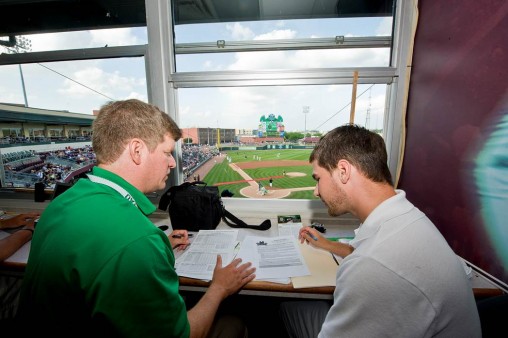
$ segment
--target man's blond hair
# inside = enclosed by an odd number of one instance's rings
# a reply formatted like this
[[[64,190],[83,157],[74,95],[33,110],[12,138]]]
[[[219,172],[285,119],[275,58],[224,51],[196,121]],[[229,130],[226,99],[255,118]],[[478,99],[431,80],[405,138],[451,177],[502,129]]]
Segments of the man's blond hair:
[[[176,142],[182,137],[182,131],[174,121],[165,113],[155,106],[136,99],[130,99],[121,101],[111,101],[102,106],[92,127],[93,132],[92,139],[92,144],[97,160],[98,164],[109,164],[117,160],[120,156],[127,142],[134,138],[138,138],[144,141],[147,145],[149,150],[152,151],[163,141],[165,135],[169,134]]]

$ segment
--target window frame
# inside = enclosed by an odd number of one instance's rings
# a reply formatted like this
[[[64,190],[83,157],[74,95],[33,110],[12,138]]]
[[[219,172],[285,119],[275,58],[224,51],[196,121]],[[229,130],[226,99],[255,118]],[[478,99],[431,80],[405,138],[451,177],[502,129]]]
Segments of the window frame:
[[[149,85],[152,103],[164,109],[178,122],[178,88],[234,86],[306,84],[353,84],[354,71],[358,71],[358,83],[387,83],[386,110],[384,125],[384,138],[387,145],[389,168],[397,183],[403,154],[405,114],[409,84],[411,57],[417,18],[417,1],[395,1],[392,48],[389,67],[307,69],[256,71],[189,72],[176,72],[176,63],[175,56],[177,52],[184,52],[183,45],[175,45],[172,13],[171,0],[162,0],[154,2],[146,0],[147,25],[149,50],[148,56],[152,81]],[[260,49],[257,45],[248,46],[249,41],[240,41],[229,49],[220,49],[212,43],[191,46],[193,52],[210,52],[210,48],[217,52],[230,52],[235,48],[242,51]],[[178,160],[181,156],[181,150],[177,149],[177,171],[168,179],[168,184],[174,185],[183,183],[183,170]],[[304,46],[306,41],[295,41],[294,48]],[[270,48],[285,48],[279,43],[278,47],[271,40]],[[373,47],[379,42],[374,39],[367,38]],[[327,43],[331,48],[331,39]],[[344,48],[352,48],[352,44]]]
[[[389,67],[382,67],[303,69],[205,72],[176,72],[175,53],[208,53],[215,48],[214,52],[249,51],[276,48],[296,49],[305,48],[336,48],[338,37],[330,39],[304,39],[289,41],[247,41],[235,42],[234,46],[218,50],[216,41],[199,45],[193,44],[174,44],[173,20],[170,0],[153,1],[145,0],[147,22],[148,44],[102,48],[98,48],[6,54],[0,55],[0,65],[8,65],[30,63],[130,57],[144,57],[149,102],[158,106],[175,120],[179,122],[178,103],[178,88],[185,88],[266,85],[352,84],[356,70],[358,74],[358,83],[365,84],[381,83],[387,84],[386,109],[383,130],[388,153],[388,163],[391,172],[397,183],[402,159],[405,130],[405,113],[411,65],[412,45],[416,28],[417,8],[417,1],[396,1],[395,6],[392,38],[388,39],[392,45]],[[364,38],[344,38],[343,44],[338,48],[358,48],[358,43],[367,48],[387,47],[387,38],[366,37]],[[182,184],[184,178],[181,157],[181,147],[176,147],[175,155],[177,166],[168,179],[168,185]]]

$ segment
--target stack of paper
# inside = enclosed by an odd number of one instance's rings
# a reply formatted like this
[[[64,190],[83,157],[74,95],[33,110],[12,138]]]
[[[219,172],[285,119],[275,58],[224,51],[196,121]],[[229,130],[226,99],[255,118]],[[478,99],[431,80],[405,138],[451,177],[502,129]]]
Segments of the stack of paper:
[[[237,241],[238,230],[201,230],[194,238],[191,245],[176,259],[176,271],[179,276],[194,278],[208,281],[212,280],[217,255],[221,254],[223,261],[223,266],[227,265],[236,257],[242,258],[242,262],[251,262],[256,269],[256,280],[260,280],[286,284],[292,282],[294,288],[329,286],[335,286],[335,277],[338,267],[330,252],[315,248],[305,243],[301,244],[294,236],[262,237],[256,236],[246,236],[241,243]]]
[[[310,273],[306,263],[298,247],[298,242],[291,236],[268,237],[246,236],[240,247],[237,257],[241,257],[244,262],[251,262],[256,269],[256,280],[265,280],[288,284],[290,277],[310,275]]]
[[[222,258],[223,266],[229,264],[232,260],[234,256],[235,247],[237,243],[238,230],[200,230],[186,251],[177,258],[175,264],[176,271],[179,276],[194,278],[208,281],[212,279],[214,270],[216,263],[217,255],[220,254]]]

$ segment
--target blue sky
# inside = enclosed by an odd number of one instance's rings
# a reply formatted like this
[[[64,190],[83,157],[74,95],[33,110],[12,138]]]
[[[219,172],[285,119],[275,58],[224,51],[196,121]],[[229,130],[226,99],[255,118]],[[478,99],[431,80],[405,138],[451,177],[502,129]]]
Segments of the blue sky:
[[[287,131],[318,129],[324,131],[349,121],[351,86],[328,85],[322,86],[234,87],[194,89],[179,89],[179,127],[212,127],[257,129],[261,115],[282,115]],[[111,99],[136,98],[147,101],[144,59],[140,58],[130,58],[32,64],[22,65],[28,104],[32,107],[89,114]],[[296,39],[318,37],[391,35],[391,18],[357,19],[319,19],[230,23],[178,26],[175,30],[177,43],[190,42],[210,42],[222,39],[227,41],[242,40]],[[387,66],[389,50],[376,49],[296,51],[186,55],[177,56],[177,71],[250,70],[301,68],[372,66]],[[146,28],[141,28],[120,29],[35,35],[25,36],[31,40],[33,51],[86,48],[147,43]],[[356,121],[361,124],[367,123],[366,112],[370,111],[369,128],[382,128],[385,90],[385,85],[359,85],[357,95],[365,92],[356,103]],[[0,102],[24,104],[19,66],[0,66]],[[309,114],[303,114],[304,106],[309,106]],[[6,51],[0,46],[1,53]]]

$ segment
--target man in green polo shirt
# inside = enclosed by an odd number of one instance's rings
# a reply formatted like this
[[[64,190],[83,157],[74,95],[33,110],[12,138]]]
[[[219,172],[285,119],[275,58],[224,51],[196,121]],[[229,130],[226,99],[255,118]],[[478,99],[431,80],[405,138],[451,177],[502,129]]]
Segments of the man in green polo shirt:
[[[93,125],[93,146],[97,159],[97,165],[88,179],[82,179],[51,202],[41,216],[34,235],[22,288],[18,320],[36,329],[38,334],[48,333],[52,337],[190,337],[204,337],[212,330],[216,313],[221,302],[255,278],[254,268],[238,259],[223,267],[219,255],[211,285],[198,303],[188,311],[178,289],[178,277],[174,269],[175,259],[173,248],[185,248],[189,243],[186,230],[174,230],[172,235],[179,234],[181,238],[168,237],[146,217],[157,209],[144,194],[164,188],[170,171],[176,164],[172,154],[176,143],[182,135],[180,129],[170,117],[156,107],[137,100],[111,102],[102,107]],[[238,334],[245,335],[245,328],[239,326]]]

